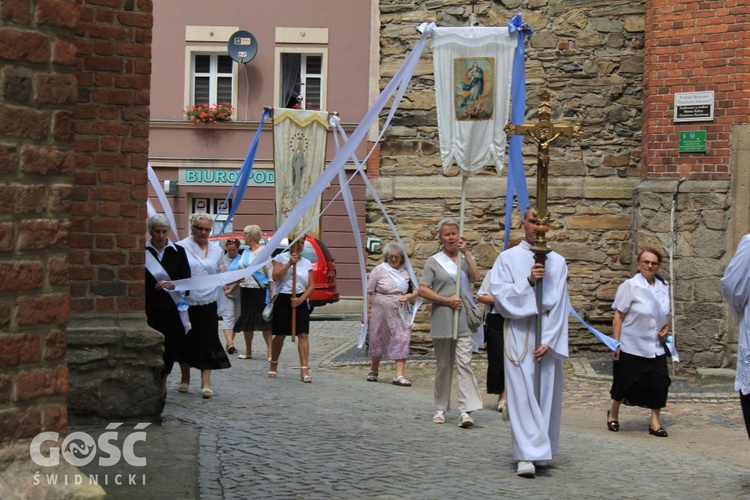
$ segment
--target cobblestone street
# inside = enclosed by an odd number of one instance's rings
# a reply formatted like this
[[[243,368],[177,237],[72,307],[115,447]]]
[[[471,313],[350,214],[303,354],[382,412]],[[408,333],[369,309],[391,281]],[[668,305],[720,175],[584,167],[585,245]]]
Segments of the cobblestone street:
[[[311,384],[300,383],[296,345],[287,340],[280,361],[278,379],[268,379],[265,349],[261,335],[255,337],[252,361],[231,356],[233,368],[213,373],[214,399],[201,399],[195,370],[189,394],[177,393],[177,372],[170,380],[164,425],[151,429],[146,450],[140,453],[148,458],[147,487],[107,489],[113,497],[248,498],[454,498],[462,497],[609,498],[735,498],[750,495],[750,443],[743,427],[738,399],[726,387],[717,392],[682,389],[677,380],[673,386],[684,392],[672,392],[661,421],[671,436],[664,440],[647,435],[648,411],[623,407],[620,433],[607,432],[605,423],[610,377],[597,373],[586,360],[574,359],[567,365],[565,406],[559,455],[532,480],[517,477],[510,451],[510,427],[493,408],[496,396],[485,395],[485,410],[476,414],[476,425],[468,430],[457,427],[458,410],[450,410],[446,425],[434,425],[430,361],[419,361],[407,364],[407,375],[416,383],[411,389],[391,386],[392,364],[382,364],[379,383],[366,383],[366,356],[352,348],[360,322],[341,320],[311,322]],[[483,390],[483,364],[476,370]],[[243,352],[241,335],[236,346]]]

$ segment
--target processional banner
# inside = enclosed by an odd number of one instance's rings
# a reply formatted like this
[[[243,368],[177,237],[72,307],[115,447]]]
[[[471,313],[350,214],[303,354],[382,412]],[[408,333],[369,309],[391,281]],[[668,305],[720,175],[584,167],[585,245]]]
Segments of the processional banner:
[[[435,27],[432,33],[431,46],[433,50],[437,112],[442,165],[444,170],[450,168],[454,160],[463,171],[475,171],[493,162],[499,174],[502,169],[506,140],[504,128],[508,122],[512,71],[517,34],[510,32],[508,28],[482,27],[461,27],[441,28]]]
[[[274,154],[276,197],[276,228],[280,227],[287,217],[314,182],[323,172],[325,166],[328,131],[328,112],[274,108]],[[319,217],[322,195],[316,201],[297,223],[292,231],[297,236],[307,229],[306,233],[316,236],[320,233]]]

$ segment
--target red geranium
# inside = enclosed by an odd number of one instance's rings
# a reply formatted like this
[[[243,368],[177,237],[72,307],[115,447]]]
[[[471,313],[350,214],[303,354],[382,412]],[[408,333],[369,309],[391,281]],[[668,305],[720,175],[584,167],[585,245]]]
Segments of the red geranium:
[[[231,121],[231,117],[234,110],[230,103],[223,103],[225,104],[202,105],[194,105],[185,108],[184,112],[187,117],[193,126],[200,124],[212,124],[223,121]]]

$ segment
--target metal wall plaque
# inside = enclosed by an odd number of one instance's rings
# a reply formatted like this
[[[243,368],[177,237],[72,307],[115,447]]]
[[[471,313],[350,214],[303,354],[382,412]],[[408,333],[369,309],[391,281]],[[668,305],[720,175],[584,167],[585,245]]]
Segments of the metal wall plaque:
[[[714,91],[706,91],[704,92],[696,92],[674,93],[674,122],[714,121]]]

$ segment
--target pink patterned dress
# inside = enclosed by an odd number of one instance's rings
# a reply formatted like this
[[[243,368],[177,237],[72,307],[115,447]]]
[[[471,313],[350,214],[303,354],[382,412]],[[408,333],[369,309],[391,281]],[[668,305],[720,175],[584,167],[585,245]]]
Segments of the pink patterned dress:
[[[371,356],[382,356],[392,360],[408,359],[411,328],[405,320],[409,318],[406,313],[406,305],[400,305],[399,300],[404,294],[400,287],[382,266],[378,266],[371,271],[367,288],[368,294],[373,294],[369,320],[369,352]],[[402,266],[398,270],[399,274],[409,283],[409,276],[406,268]]]

